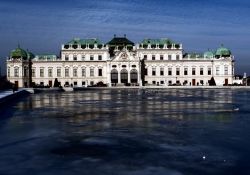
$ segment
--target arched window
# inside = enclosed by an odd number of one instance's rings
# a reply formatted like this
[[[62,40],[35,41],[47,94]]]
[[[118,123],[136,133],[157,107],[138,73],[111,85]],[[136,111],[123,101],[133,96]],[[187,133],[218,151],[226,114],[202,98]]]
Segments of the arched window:
[[[118,83],[118,71],[116,69],[112,69],[111,74],[111,83]]]
[[[122,69],[120,73],[121,73],[121,83],[128,83],[128,71],[126,69]]]
[[[138,83],[138,73],[136,69],[132,69],[130,73],[131,83]]]

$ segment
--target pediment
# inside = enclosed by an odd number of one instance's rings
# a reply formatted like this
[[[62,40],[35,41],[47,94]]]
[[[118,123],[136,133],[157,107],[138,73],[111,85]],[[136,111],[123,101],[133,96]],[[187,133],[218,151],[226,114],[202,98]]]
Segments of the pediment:
[[[135,52],[123,51],[121,51],[116,54],[115,55],[112,60],[112,61],[116,61],[120,62],[123,61],[121,62],[128,61],[134,61],[138,60],[136,56]]]

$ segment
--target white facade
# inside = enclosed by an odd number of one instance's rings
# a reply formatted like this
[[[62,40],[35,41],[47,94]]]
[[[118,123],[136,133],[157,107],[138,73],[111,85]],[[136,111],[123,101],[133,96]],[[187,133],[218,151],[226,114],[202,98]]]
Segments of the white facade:
[[[16,84],[21,87],[28,86],[32,84],[53,86],[56,77],[62,86],[76,86],[81,87],[83,86],[94,85],[100,82],[109,86],[121,86],[125,85],[140,86],[144,85],[148,86],[153,85],[165,86],[174,85],[197,86],[208,85],[212,77],[213,77],[217,85],[225,85],[233,83],[234,71],[234,60],[230,50],[222,47],[213,52],[207,52],[203,54],[184,54],[182,44],[168,43],[169,41],[163,39],[155,40],[148,39],[136,45],[126,43],[127,39],[125,38],[113,38],[114,42],[103,44],[97,39],[89,39],[85,40],[75,39],[66,44],[62,45],[61,54],[59,58],[54,55],[38,55],[33,58],[29,54],[25,55],[25,51],[19,48],[11,52],[11,55],[7,61],[7,74],[9,81]]]

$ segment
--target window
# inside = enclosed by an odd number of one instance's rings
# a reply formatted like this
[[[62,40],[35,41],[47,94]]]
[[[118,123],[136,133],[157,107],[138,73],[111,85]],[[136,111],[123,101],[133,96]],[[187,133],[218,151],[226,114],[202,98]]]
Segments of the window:
[[[160,68],[160,75],[163,76],[164,74],[164,68]]]
[[[35,68],[32,68],[32,77],[35,77]]]
[[[160,84],[164,84],[164,81],[160,81]]]
[[[172,59],[172,55],[168,55],[168,60],[171,60]]]
[[[144,55],[144,60],[147,60],[147,55]]]
[[[98,60],[102,60],[102,55],[98,55]]]
[[[208,67],[208,75],[211,75],[211,69],[212,71],[211,67]]]
[[[156,84],[156,81],[152,81],[152,84]]]
[[[19,77],[19,68],[17,67],[15,68],[14,69],[14,77]]]
[[[224,74],[227,75],[228,75],[228,66],[225,66],[224,69]]]
[[[84,81],[82,81],[82,86],[85,86],[86,84],[86,82]]]
[[[188,75],[188,68],[186,66],[184,69],[184,75]]]
[[[76,77],[77,77],[77,68],[74,68],[73,71],[73,76]]]
[[[69,77],[69,68],[65,68],[65,77]]]
[[[82,77],[86,77],[86,69],[84,68],[82,68]]]
[[[180,68],[176,68],[176,75],[180,75]]]
[[[100,67],[98,70],[98,76],[102,76],[102,69]]]
[[[48,71],[48,77],[52,77],[52,70],[53,72],[52,68],[49,68]]]
[[[192,75],[195,75],[196,73],[196,69],[194,68],[192,68]]]
[[[168,75],[172,75],[172,68],[168,68]]]
[[[65,55],[65,60],[68,61],[69,60],[69,56],[67,55]]]
[[[216,75],[219,75],[220,69],[219,71],[219,66],[216,66]]]
[[[77,59],[77,55],[74,55],[73,58],[74,61],[78,60]]]
[[[163,60],[164,58],[164,56],[162,55],[160,55],[160,60]]]
[[[77,81],[74,81],[73,85],[74,83],[74,86],[77,86]]]
[[[200,84],[203,85],[204,85],[204,81],[202,80],[200,80]]]
[[[155,55],[152,55],[152,60],[155,60]]]
[[[200,75],[203,75],[204,73],[203,68],[200,68]]]
[[[94,68],[90,68],[90,76],[93,77],[94,75]]]
[[[85,55],[82,55],[82,61],[86,60],[85,59]]]
[[[152,68],[152,76],[155,76],[156,74],[156,68]]]
[[[61,77],[61,69],[59,68],[57,68],[57,77]]]
[[[90,60],[94,60],[94,56],[92,55],[90,55]]]
[[[179,60],[180,59],[180,55],[176,55],[176,60]]]
[[[8,66],[7,72],[7,76],[10,77],[10,68]]]
[[[40,68],[40,77],[44,77],[44,68]]]

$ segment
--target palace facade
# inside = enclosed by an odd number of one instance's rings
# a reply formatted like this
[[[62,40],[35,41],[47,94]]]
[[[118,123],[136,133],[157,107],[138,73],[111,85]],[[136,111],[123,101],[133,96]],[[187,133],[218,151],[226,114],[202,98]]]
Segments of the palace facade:
[[[222,46],[212,51],[207,51],[201,54],[195,53],[184,53],[182,44],[178,43],[166,38],[158,39],[143,39],[140,43],[136,44],[129,40],[126,36],[122,37],[115,37],[105,44],[96,38],[90,39],[82,39],[76,38],[62,45],[61,50],[61,54],[59,57],[52,54],[46,54],[36,55],[19,47],[12,51],[7,61],[7,74],[8,80],[20,87],[30,87],[35,85],[46,86],[53,86],[56,78],[62,86],[70,86],[79,87],[100,84],[107,84],[107,86],[148,86],[152,85],[165,86],[175,85],[194,86],[203,86],[211,84],[212,81],[217,85],[225,85],[232,84],[234,73],[234,59],[230,50]]]

